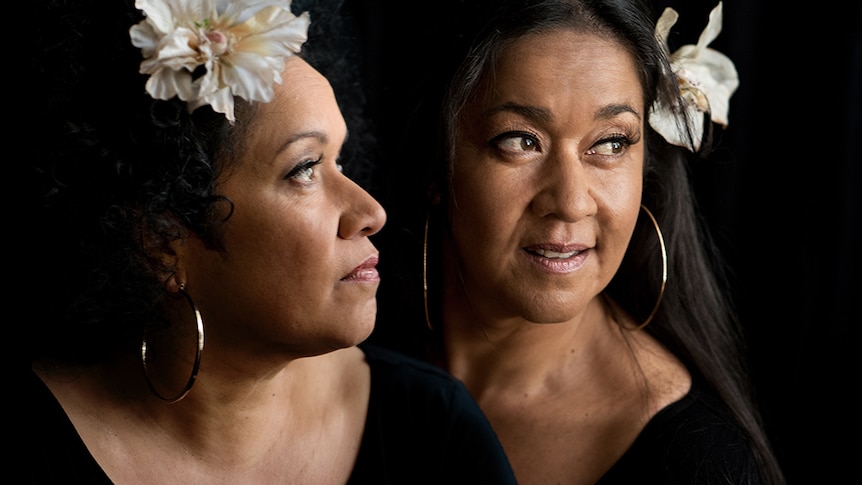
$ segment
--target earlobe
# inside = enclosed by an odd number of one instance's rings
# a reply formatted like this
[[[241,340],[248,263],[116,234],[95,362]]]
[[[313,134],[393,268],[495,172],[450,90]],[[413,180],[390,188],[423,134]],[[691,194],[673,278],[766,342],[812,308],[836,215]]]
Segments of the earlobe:
[[[172,294],[179,294],[179,291],[185,286],[187,279],[187,273],[186,264],[188,260],[186,256],[186,250],[188,246],[186,238],[182,237],[174,240],[169,244],[170,248],[170,255],[165,254],[165,263],[164,268],[171,268],[171,272],[165,281],[165,289]]]
[[[181,271],[178,267],[177,271],[170,273],[164,281],[164,287],[167,292],[173,295],[178,295],[181,289],[184,289],[185,285],[185,271]]]

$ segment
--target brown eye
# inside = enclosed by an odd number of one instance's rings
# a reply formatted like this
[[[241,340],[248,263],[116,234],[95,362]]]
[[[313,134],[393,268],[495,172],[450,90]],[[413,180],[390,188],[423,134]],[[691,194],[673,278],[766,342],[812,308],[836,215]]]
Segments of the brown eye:
[[[590,154],[594,154],[608,156],[618,155],[624,152],[631,144],[627,138],[623,136],[619,136],[602,140],[594,145],[588,152]]]
[[[501,151],[508,152],[538,151],[540,149],[537,141],[533,135],[525,133],[507,133],[494,138],[493,142]]]

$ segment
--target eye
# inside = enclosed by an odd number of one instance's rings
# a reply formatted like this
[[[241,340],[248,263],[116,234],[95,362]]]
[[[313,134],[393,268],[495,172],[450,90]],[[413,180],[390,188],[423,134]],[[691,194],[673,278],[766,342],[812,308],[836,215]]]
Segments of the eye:
[[[606,156],[612,156],[621,154],[632,144],[631,140],[626,136],[622,135],[614,135],[612,136],[601,140],[590,148],[587,152],[589,154],[594,154]]]
[[[294,179],[300,182],[307,183],[314,180],[315,172],[314,167],[320,163],[322,159],[322,157],[315,160],[307,160],[298,164],[286,174],[285,179]]]
[[[502,152],[515,154],[521,152],[530,152],[539,151],[539,146],[537,137],[531,133],[523,132],[508,132],[499,135],[493,138],[490,143]]]

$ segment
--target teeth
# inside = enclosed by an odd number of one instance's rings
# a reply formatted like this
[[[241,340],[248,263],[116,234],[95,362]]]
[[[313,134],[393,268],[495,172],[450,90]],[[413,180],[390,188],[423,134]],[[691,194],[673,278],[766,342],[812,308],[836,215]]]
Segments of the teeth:
[[[547,258],[560,259],[564,259],[569,258],[573,256],[578,253],[578,251],[574,251],[562,253],[549,250],[540,249],[536,249],[535,253]]]

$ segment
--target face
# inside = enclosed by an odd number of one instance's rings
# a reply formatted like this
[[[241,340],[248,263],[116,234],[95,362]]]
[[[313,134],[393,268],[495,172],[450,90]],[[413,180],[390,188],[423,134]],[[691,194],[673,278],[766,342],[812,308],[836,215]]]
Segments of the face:
[[[570,320],[604,289],[621,263],[638,215],[642,188],[644,115],[643,94],[633,59],[622,46],[604,37],[561,30],[526,37],[505,52],[493,77],[493,87],[478,95],[468,107],[456,140],[453,168],[451,209],[453,250],[470,306],[479,314],[497,319],[523,318],[533,322],[560,322]]]
[[[303,60],[293,56],[287,60],[280,85],[276,85],[274,101],[260,105],[248,135],[248,148],[217,182],[218,192],[232,200],[236,208],[223,229],[224,251],[207,250],[195,237],[186,240],[180,252],[182,274],[207,326],[207,347],[221,343],[227,348],[249,349],[264,356],[267,350],[312,355],[359,343],[372,332],[376,314],[376,292],[380,281],[376,267],[378,252],[367,237],[379,231],[386,219],[381,205],[340,171],[338,159],[347,129],[328,81]]]

